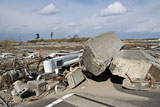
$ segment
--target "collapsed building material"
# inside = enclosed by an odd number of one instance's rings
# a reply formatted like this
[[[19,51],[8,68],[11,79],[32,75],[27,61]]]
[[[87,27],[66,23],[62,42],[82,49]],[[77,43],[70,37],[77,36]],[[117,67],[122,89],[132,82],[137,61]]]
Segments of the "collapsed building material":
[[[85,44],[84,47],[84,52],[82,56],[82,64],[85,66],[86,70],[90,71],[90,72],[96,76],[97,76],[103,72],[105,71],[105,70],[109,65],[111,61],[113,56],[119,51],[124,44],[123,43],[116,35],[114,32],[107,32],[105,33],[100,35],[94,38],[89,39]]]
[[[11,58],[15,56],[13,53],[1,53],[0,56],[2,58]]]
[[[5,107],[9,107],[9,106],[0,95],[0,100],[4,105]]]
[[[30,70],[30,65],[37,64],[36,71],[39,72],[39,68],[42,61],[43,62],[45,60],[49,59],[49,57],[41,58],[40,56],[39,59],[32,62],[30,62],[26,64],[27,70]]]
[[[22,72],[18,70],[16,71],[12,70],[4,73],[2,73],[4,74],[0,76],[0,89],[6,87],[7,87],[17,80],[24,77],[24,72]]]
[[[14,88],[11,92],[12,98],[13,96],[13,101],[16,103],[18,103],[22,101],[23,99],[19,96],[18,95],[18,94]]]
[[[45,73],[41,74],[37,77],[37,80],[40,80],[41,78],[41,77],[55,73],[56,73],[57,76],[58,74],[60,69],[62,69],[62,67],[67,67],[77,62],[79,62],[80,58],[82,55],[82,51],[77,51],[75,52],[66,54],[68,55],[56,57],[52,59],[46,60],[43,62],[44,68]]]
[[[37,54],[35,53],[33,53],[31,54],[24,58],[36,58],[37,56]]]
[[[46,90],[50,91],[51,90],[55,88],[55,86],[59,84],[59,81],[53,81],[50,83],[46,82],[48,83],[46,86]]]
[[[49,60],[47,60],[43,62],[44,68],[45,73],[50,73],[54,71],[53,67],[54,68],[53,60],[51,59]]]
[[[142,79],[142,80],[135,79],[137,80],[132,79],[133,82],[131,83],[128,79],[124,79],[122,85],[124,87],[128,89],[139,90],[154,90],[159,91],[160,89],[160,82],[154,82],[150,80],[148,81]]]
[[[45,90],[46,92],[46,81],[42,80],[39,81],[35,80],[33,81],[28,81],[27,83],[30,87],[30,89],[34,91],[36,94],[36,96],[40,96]]]
[[[133,80],[141,80],[145,81],[160,82],[160,65],[156,59],[150,55],[143,51],[135,50],[124,50],[120,52],[114,57],[109,69],[113,75],[117,75],[121,77],[127,78],[130,82],[130,83],[134,83]],[[125,85],[125,84],[126,83],[122,84]]]
[[[39,81],[41,78],[42,80],[42,77],[50,77],[51,74],[53,79],[55,77],[57,76],[53,74],[55,74],[55,72],[50,72],[52,73],[44,73],[37,76],[36,80]],[[49,78],[49,79],[50,79],[51,78]]]
[[[71,53],[69,54],[64,56],[58,57],[48,60],[47,60],[43,62],[44,66],[44,69],[46,73],[48,73],[53,72],[56,68],[60,68],[64,66],[68,66],[74,63],[79,62],[79,58],[82,54],[80,51],[78,52]]]
[[[0,75],[0,89],[6,88],[8,86],[6,81],[3,75]]]
[[[17,80],[24,77],[24,72],[23,72],[19,70],[15,71],[13,70],[6,73],[9,75],[9,78],[7,79],[11,80],[12,83]]]
[[[26,97],[24,96],[28,94],[31,92],[30,89],[29,85],[26,83],[16,82],[14,86],[14,88],[20,97],[22,98]]]
[[[160,74],[160,71],[159,72],[158,69],[160,70],[160,65],[157,63],[156,59],[151,56],[143,51],[135,50],[124,50],[120,52],[114,57],[110,67],[111,73],[114,75],[116,75],[126,78],[126,74],[131,78],[139,78],[143,79],[147,78],[147,74],[150,73],[153,80],[160,81],[159,75],[156,75],[157,73]]]
[[[48,56],[54,58],[57,56],[63,56],[73,54],[82,53],[84,51],[82,50],[78,50],[80,51],[75,51],[70,53],[66,52],[67,53],[52,53]]]
[[[70,88],[74,88],[78,85],[85,79],[81,69],[78,67],[73,68],[69,69],[71,70],[66,76],[68,83]]]

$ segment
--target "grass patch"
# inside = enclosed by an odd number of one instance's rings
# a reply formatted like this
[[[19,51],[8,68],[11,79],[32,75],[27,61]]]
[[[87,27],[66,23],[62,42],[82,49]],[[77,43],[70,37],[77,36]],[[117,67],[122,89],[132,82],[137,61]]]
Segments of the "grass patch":
[[[46,39],[36,40],[32,40],[26,41],[29,43],[43,42],[79,42],[83,43],[87,41],[89,38],[71,38],[69,39],[63,38],[61,39],[52,39],[44,40]]]
[[[65,46],[57,47],[51,46],[53,47],[29,47],[29,49],[41,50],[39,49],[44,50],[72,50],[77,51],[83,48],[83,46],[79,46],[71,47]]]

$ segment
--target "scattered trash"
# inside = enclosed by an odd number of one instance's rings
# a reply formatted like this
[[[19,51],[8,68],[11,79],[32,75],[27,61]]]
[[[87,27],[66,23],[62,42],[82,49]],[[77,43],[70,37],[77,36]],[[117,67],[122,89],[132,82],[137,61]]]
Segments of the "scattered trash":
[[[77,51],[69,53],[55,53],[48,55],[50,56],[43,57],[41,54],[38,58],[37,54],[33,53],[26,57],[27,56],[22,57],[22,59],[18,59],[18,57],[13,57],[10,63],[5,61],[1,63],[0,64],[2,69],[0,73],[0,89],[11,89],[10,92],[11,95],[14,103],[19,103],[25,101],[24,99],[29,99],[29,101],[32,101],[37,100],[44,97],[48,93],[53,92],[57,93],[58,92],[64,91],[68,85],[68,82],[65,76],[71,72],[77,72],[77,76],[78,76],[80,72],[81,79],[82,77],[83,75],[79,66],[80,60],[81,55],[82,57],[83,50],[79,50],[81,51]],[[80,84],[78,83],[82,81],[80,80],[75,83],[75,85]],[[78,67],[77,71],[73,71],[73,66],[75,70],[75,68]],[[8,55],[10,55],[9,53],[2,56]],[[4,68],[3,69],[4,64],[6,67]],[[40,72],[41,69],[44,72]],[[9,69],[7,68],[8,65]],[[72,74],[75,75],[76,73]]]

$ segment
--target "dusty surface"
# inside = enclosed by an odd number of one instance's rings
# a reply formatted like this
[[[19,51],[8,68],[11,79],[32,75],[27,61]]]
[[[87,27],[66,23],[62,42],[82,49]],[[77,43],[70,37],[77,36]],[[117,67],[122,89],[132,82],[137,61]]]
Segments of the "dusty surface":
[[[110,79],[109,79],[106,81],[98,82],[90,79],[88,80],[87,80],[74,89],[69,89],[69,88],[63,92],[59,91],[56,95],[53,93],[44,98],[39,101],[39,100],[34,103],[29,103],[33,106],[37,105],[35,106],[43,107],[39,104],[43,102],[44,103],[47,105],[56,100],[52,98],[60,98],[65,95],[68,94],[72,93],[80,95],[98,101],[118,107],[126,107],[130,106],[132,107],[136,106],[140,107],[147,107],[145,106],[152,107],[150,106],[158,107],[160,106],[159,101],[160,93],[158,92],[153,92],[149,91],[149,92],[130,90],[122,89],[120,85],[114,84],[112,83]],[[87,102],[82,99],[81,99],[77,101],[77,99],[75,96],[71,96],[71,97],[64,100],[64,101],[74,105],[77,106],[84,106],[89,107],[91,106],[93,102],[88,102],[88,104],[85,103]],[[28,104],[24,107],[30,107],[30,105]],[[46,100],[47,99],[51,102],[47,102]]]

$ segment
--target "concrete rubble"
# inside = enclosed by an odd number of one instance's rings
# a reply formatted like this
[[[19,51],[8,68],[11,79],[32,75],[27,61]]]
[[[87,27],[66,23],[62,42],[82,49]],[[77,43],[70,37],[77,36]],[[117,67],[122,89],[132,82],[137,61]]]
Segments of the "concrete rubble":
[[[116,53],[120,51],[124,44],[117,36],[114,32],[107,32],[105,33],[100,35],[94,38],[92,38],[87,41],[84,46],[84,52],[82,56],[82,64],[85,66],[86,70],[90,72],[96,76],[97,76],[105,71],[106,69],[110,64],[113,57]]]
[[[30,89],[36,93],[36,96],[40,96],[42,94],[46,91],[46,84],[47,84],[45,80],[39,80],[41,81],[32,80],[34,81],[29,81],[28,80],[27,85],[29,85]]]
[[[30,94],[30,89],[28,85],[25,83],[17,82],[16,84],[15,82],[14,89],[16,90],[17,94],[18,95],[22,98],[24,98],[29,92]]]
[[[122,51],[121,51],[117,54],[115,56],[112,61],[111,65],[110,66],[110,70],[113,75],[117,75],[121,77],[127,78],[130,83],[133,87],[132,88],[138,89],[138,87],[136,83],[142,83],[141,89],[145,90],[145,86],[144,84],[146,84],[146,85],[153,84],[151,85],[150,86],[151,89],[153,86],[154,88],[153,83],[155,83],[160,82],[160,65],[156,59],[150,55],[145,52],[141,50],[124,50]],[[126,80],[123,81],[123,86],[127,88],[129,88],[129,87]],[[160,86],[155,86],[158,88],[160,87]],[[135,82],[138,81],[139,79],[139,82]],[[148,80],[148,84],[147,83]],[[147,82],[144,82],[145,81]]]
[[[155,71],[158,70],[160,67],[158,61],[153,57],[146,53],[147,52],[136,50],[125,50],[121,51],[114,57],[110,66],[110,69],[113,75],[117,75],[125,78],[126,77],[126,73],[130,78],[136,78],[140,79],[140,78],[142,79],[149,78],[149,74],[150,74],[150,78],[155,81],[155,80],[158,81],[160,80],[160,78],[156,76],[159,76],[154,74],[157,73],[155,72],[160,73],[160,72]]]
[[[101,74],[109,67],[110,72],[111,70],[112,75],[117,75],[124,78],[124,80],[122,84],[123,87],[131,89],[147,90],[152,89],[159,89],[160,75],[160,65],[158,60],[144,51],[140,50],[138,50],[139,48],[132,50],[126,49],[128,50],[122,50],[127,48],[122,41],[118,38],[114,32],[107,32],[94,38],[89,39],[85,44],[84,47],[84,51],[82,57],[82,64],[85,68],[88,71],[96,76],[100,75]],[[142,46],[141,43],[131,43],[131,45],[137,45]],[[152,45],[144,45],[145,47],[148,46],[152,46],[151,48],[154,48]],[[155,46],[156,49],[158,47],[156,46]]]
[[[82,70],[78,67],[74,68],[70,68],[72,69],[71,72],[69,72],[66,76],[68,83],[70,88],[74,88],[78,85],[85,79],[83,73],[82,75]]]

